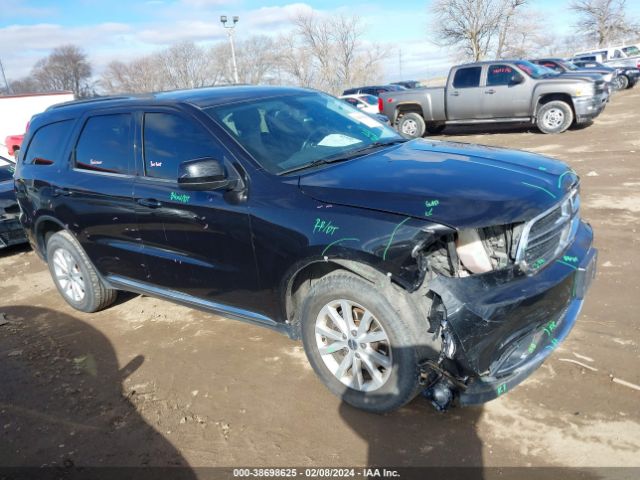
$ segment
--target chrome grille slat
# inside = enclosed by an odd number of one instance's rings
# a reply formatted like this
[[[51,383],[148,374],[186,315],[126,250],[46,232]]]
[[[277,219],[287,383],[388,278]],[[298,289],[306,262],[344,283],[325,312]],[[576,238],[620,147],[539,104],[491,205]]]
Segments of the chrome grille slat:
[[[537,269],[546,264],[557,256],[568,244],[571,240],[572,235],[575,231],[574,224],[578,221],[579,201],[578,190],[574,190],[555,206],[528,222],[525,226],[516,257],[516,261],[523,261],[529,266]]]

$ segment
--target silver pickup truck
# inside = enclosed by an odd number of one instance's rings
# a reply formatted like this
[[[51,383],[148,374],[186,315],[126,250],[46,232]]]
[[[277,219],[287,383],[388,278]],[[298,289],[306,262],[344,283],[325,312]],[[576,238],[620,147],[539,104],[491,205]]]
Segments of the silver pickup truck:
[[[514,122],[524,122],[535,123],[539,130],[545,133],[560,133],[569,128],[573,123],[582,124],[598,116],[604,108],[608,97],[603,80],[558,76],[548,69],[523,60],[499,60],[501,61],[480,62],[453,67],[449,74],[446,86],[384,93],[379,96],[379,110],[389,118],[392,125],[406,138],[422,137],[426,131],[433,134],[441,132],[447,125]]]

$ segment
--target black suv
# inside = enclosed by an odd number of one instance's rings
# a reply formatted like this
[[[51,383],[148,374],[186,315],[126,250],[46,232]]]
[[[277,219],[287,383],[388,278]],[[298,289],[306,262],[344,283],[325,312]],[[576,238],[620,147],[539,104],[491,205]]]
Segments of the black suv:
[[[144,293],[272,328],[303,341],[309,361],[326,386],[349,403],[369,411],[383,412],[402,406],[422,390],[438,408],[487,401],[511,389],[534,371],[573,327],[596,267],[591,228],[579,219],[578,176],[564,164],[535,154],[456,143],[402,139],[391,129],[337,99],[315,91],[289,88],[237,86],[75,102],[51,108],[32,120],[14,179],[23,223],[33,247],[47,263],[62,297],[75,308],[89,313],[109,306],[119,290]]]

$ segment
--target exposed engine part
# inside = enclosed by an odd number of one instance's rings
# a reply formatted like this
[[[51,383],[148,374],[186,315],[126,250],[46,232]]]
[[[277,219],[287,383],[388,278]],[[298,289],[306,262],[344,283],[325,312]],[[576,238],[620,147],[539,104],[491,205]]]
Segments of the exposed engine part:
[[[451,406],[454,396],[448,382],[444,381],[440,381],[434,385],[424,390],[422,393],[438,411],[442,412],[447,410]]]
[[[453,360],[456,350],[456,345],[447,323],[443,321],[442,328],[442,337],[443,339],[442,354],[448,358]]]
[[[517,247],[525,224],[508,225],[488,227],[479,230],[479,234],[483,244],[492,262],[494,269],[498,269],[506,267],[515,260]]]
[[[473,273],[485,273],[493,270],[493,266],[478,232],[476,229],[465,229],[458,232],[458,238],[456,244],[456,251],[462,263],[466,269]]]

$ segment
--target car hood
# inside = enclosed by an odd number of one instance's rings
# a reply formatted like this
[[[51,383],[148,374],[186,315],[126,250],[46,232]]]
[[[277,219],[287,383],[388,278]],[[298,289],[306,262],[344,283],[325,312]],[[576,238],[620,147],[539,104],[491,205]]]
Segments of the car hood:
[[[417,139],[342,163],[337,163],[302,175],[299,179],[299,187],[304,194],[326,203],[365,208],[421,218],[455,228],[479,227],[505,224],[529,220],[558,202],[578,181],[577,176],[565,164],[533,153],[467,144]]]

